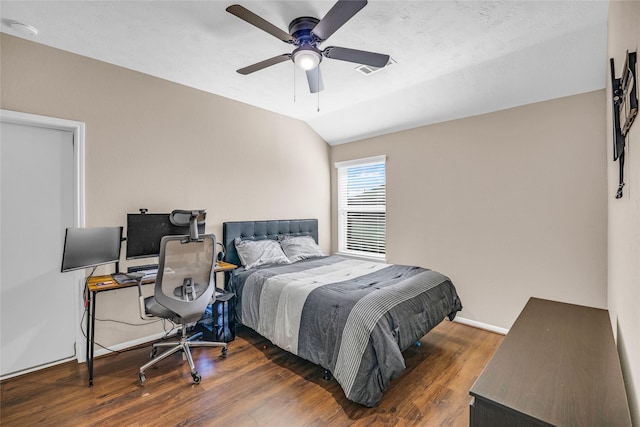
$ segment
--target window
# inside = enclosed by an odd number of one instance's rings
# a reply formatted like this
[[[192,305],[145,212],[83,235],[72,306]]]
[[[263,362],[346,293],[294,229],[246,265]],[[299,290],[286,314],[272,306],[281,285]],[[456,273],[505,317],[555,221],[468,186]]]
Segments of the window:
[[[339,253],[384,259],[386,251],[386,178],[385,155],[357,160],[340,162],[335,163],[337,170],[338,202],[338,249]]]

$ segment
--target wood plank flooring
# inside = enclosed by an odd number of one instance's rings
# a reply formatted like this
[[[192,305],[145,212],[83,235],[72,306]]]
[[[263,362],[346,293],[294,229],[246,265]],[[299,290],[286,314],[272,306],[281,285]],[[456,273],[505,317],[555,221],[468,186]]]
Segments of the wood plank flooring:
[[[270,342],[247,328],[239,328],[235,340],[230,343],[227,359],[220,358],[220,349],[194,349],[194,360],[203,382],[194,386],[187,363],[178,355],[172,356],[147,371],[145,387],[139,386],[138,369],[149,359],[150,345],[96,359],[94,366],[94,387],[88,388],[86,365],[71,362],[3,381],[0,385],[0,425],[5,426],[185,426],[189,425],[220,426],[411,426],[466,426],[469,419],[469,389],[502,341],[503,336],[446,320],[420,340],[421,346],[413,346],[405,351],[406,371],[392,383],[379,407],[367,408],[349,401],[335,380],[323,380],[323,369],[273,346]]]

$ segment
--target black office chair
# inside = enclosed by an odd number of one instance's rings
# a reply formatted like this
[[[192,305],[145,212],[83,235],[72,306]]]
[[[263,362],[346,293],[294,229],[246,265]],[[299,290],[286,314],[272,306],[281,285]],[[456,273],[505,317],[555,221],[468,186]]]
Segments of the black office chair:
[[[181,325],[180,341],[171,342],[161,342],[153,344],[151,355],[152,360],[140,368],[139,373],[141,385],[146,381],[145,371],[151,366],[179,351],[183,353],[183,357],[188,361],[194,383],[200,383],[201,377],[196,370],[189,347],[222,347],[222,358],[227,356],[227,343],[202,341],[194,341],[203,337],[201,332],[189,337],[187,333],[187,326],[201,319],[208,305],[212,304],[215,299],[214,269],[215,261],[216,238],[214,234],[198,235],[198,222],[204,221],[205,211],[172,211],[170,219],[173,224],[179,226],[190,225],[190,236],[166,236],[162,238],[159,257],[159,262],[154,291],[154,296],[143,298],[141,287],[142,277],[137,277],[140,299],[140,314],[143,319],[164,318]],[[169,349],[156,357],[158,347],[170,347]]]

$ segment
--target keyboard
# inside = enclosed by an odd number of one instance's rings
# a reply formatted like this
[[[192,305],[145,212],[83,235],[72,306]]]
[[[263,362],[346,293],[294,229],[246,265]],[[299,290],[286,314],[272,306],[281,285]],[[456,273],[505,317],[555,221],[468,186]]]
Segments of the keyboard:
[[[143,278],[143,280],[149,278],[155,278],[157,275],[158,269],[156,268],[152,268],[154,269],[139,270],[131,273],[138,275],[142,274]]]
[[[135,283],[137,281],[137,277],[142,276],[142,281],[151,279],[155,279],[157,275],[157,268],[154,269],[140,270],[134,272],[124,273],[116,273],[112,274],[112,278],[119,284],[131,283]]]

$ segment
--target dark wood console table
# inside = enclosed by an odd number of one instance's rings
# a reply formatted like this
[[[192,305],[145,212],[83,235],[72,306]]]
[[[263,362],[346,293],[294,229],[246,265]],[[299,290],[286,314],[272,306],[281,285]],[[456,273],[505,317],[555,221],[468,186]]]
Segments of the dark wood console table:
[[[630,413],[618,355],[613,337],[608,311],[606,310],[531,298],[528,302],[501,345],[471,389],[470,426],[631,426]]]

